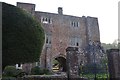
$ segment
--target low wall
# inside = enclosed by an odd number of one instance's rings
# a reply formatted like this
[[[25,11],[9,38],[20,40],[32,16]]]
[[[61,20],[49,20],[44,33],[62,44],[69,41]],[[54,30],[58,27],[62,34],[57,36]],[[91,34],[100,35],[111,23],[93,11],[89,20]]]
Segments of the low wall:
[[[29,75],[31,76],[26,76],[22,78],[17,78],[16,80],[86,80],[88,79],[78,78],[80,77],[74,78],[70,78],[68,79],[67,76],[63,76],[55,75],[37,75],[39,76],[35,75]]]

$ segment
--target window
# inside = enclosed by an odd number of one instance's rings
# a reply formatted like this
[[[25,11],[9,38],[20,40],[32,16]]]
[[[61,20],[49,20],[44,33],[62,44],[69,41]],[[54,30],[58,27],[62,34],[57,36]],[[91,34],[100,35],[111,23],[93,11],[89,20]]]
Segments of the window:
[[[76,27],[79,27],[79,23],[77,21],[76,23]]]
[[[70,45],[73,46],[80,46],[81,41],[79,37],[71,37],[70,40]]]
[[[77,41],[76,46],[79,46],[79,43]]]
[[[79,22],[76,22],[72,21],[71,24],[72,27],[79,27]]]
[[[51,18],[43,17],[41,19],[42,24],[43,23],[48,24],[52,24],[52,22]]]
[[[48,37],[46,37],[46,43],[48,43]]]
[[[48,34],[46,36],[46,43],[47,45],[51,44],[51,36],[52,35]]]

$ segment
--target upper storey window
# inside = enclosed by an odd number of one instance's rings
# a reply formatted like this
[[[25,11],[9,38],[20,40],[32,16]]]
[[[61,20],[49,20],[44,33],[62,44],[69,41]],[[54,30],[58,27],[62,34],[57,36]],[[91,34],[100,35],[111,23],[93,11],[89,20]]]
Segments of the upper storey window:
[[[52,22],[51,18],[43,17],[41,19],[42,24],[43,23],[48,24],[52,24]]]
[[[80,26],[79,22],[76,22],[72,21],[71,24],[72,27],[79,27]]]
[[[49,45],[51,44],[51,34],[46,34],[46,44]]]
[[[80,46],[81,44],[81,39],[78,37],[70,37],[70,45],[73,46]]]

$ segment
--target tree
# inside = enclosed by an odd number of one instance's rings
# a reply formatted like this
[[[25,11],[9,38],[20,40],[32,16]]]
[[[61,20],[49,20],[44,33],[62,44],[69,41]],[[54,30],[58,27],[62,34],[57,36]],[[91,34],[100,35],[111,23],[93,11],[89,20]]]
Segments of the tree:
[[[113,49],[111,48],[115,49],[118,48],[118,44],[114,42],[112,44],[108,43],[110,44],[103,43],[101,44],[104,48],[105,50],[109,49]]]
[[[2,59],[3,67],[7,66],[5,65],[10,65],[18,63],[25,63],[34,62],[39,60],[40,54],[41,53],[44,42],[45,37],[43,28],[41,26],[36,20],[35,18],[23,10],[17,7],[6,3],[2,3]]]

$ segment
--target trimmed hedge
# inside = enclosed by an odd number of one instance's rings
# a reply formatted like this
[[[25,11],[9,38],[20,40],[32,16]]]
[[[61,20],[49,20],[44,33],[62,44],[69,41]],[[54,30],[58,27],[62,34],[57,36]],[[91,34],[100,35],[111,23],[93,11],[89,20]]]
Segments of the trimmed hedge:
[[[31,74],[34,75],[40,75],[47,74],[45,75],[53,74],[47,69],[40,69],[40,67],[38,66],[36,66],[31,69]]]
[[[41,26],[36,20],[36,19],[29,14],[23,10],[17,7],[6,3],[2,3],[2,58],[3,68],[7,65],[9,65],[19,63],[24,63],[35,62],[39,60],[40,54],[41,53],[44,42],[45,37],[43,28]]]
[[[4,70],[3,76],[15,77],[14,76],[16,75],[16,68],[13,66],[6,66]]]
[[[31,70],[31,74],[34,75],[40,75],[44,74],[43,70],[42,70],[37,66],[33,67]]]
[[[16,69],[16,67],[14,66],[6,66],[3,72],[3,77],[15,77],[21,73],[24,71],[20,69]]]

